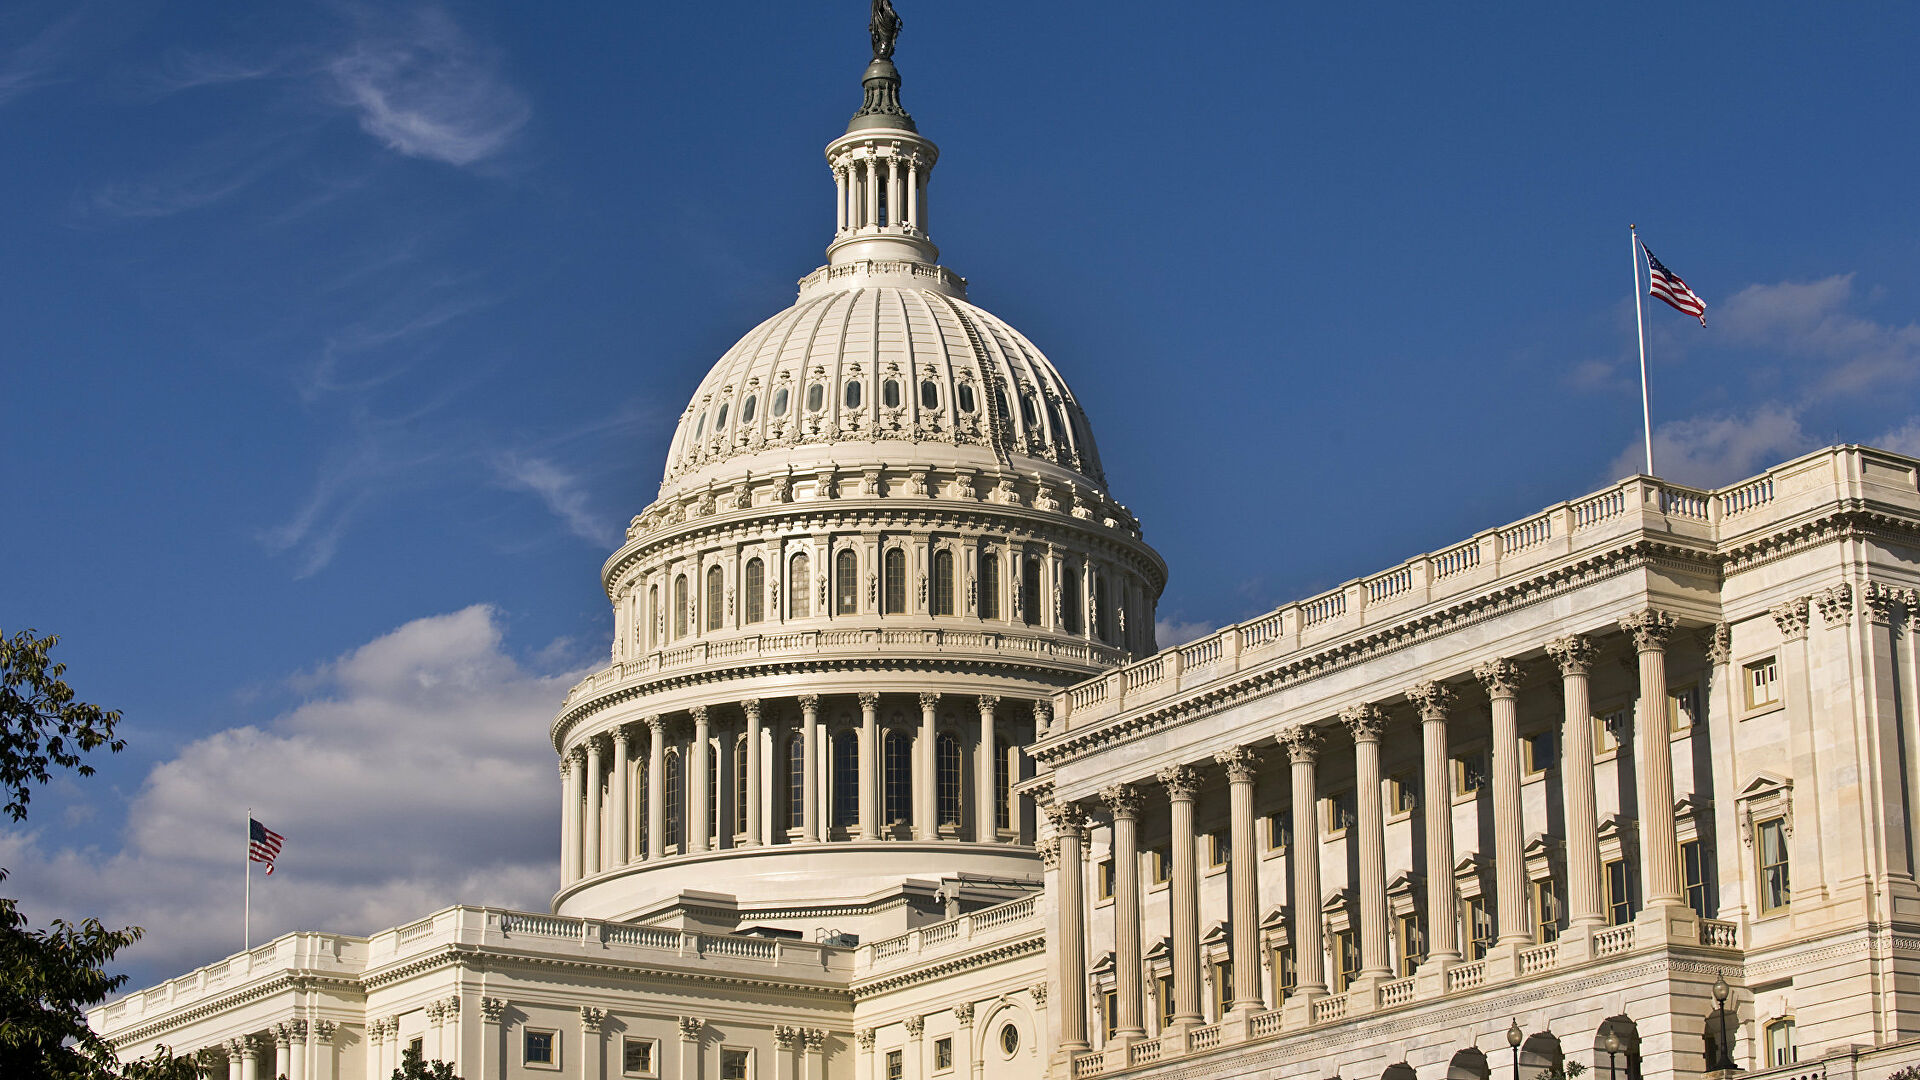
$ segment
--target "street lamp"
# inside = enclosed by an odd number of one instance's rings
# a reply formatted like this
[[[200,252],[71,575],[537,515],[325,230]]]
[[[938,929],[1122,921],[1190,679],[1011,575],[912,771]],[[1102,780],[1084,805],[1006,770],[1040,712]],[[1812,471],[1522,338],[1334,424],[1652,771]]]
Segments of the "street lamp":
[[[1720,1043],[1720,1060],[1715,1067],[1727,1072],[1737,1068],[1733,1059],[1728,1027],[1727,1003],[1731,990],[1722,973],[1717,975],[1711,991],[1720,1013],[1722,1036]]]
[[[1609,1080],[1615,1080],[1616,1064],[1616,1057],[1621,1049],[1621,1041],[1610,1025],[1604,1043],[1604,1048],[1609,1056]]]
[[[1517,1017],[1511,1024],[1506,1034],[1511,1051],[1513,1070],[1515,1080],[1519,1080],[1518,1055],[1521,1044],[1524,1038],[1524,1034],[1517,1022]]]

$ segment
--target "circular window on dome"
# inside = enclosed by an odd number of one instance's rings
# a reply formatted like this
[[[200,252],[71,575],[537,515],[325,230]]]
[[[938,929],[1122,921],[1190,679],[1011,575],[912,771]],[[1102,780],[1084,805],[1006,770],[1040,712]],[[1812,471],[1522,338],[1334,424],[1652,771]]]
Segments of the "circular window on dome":
[[[920,391],[921,407],[925,409],[937,409],[939,402],[938,384],[931,380],[926,380],[921,383]]]
[[[724,403],[719,409],[716,418],[716,432],[726,428],[729,410],[729,405]]]
[[[967,414],[972,414],[975,410],[976,403],[973,389],[970,384],[962,383],[957,387],[957,398],[960,411]]]
[[[861,405],[862,385],[858,380],[847,382],[844,395],[845,406],[849,408],[857,408]]]
[[[882,392],[882,405],[889,408],[898,408],[901,403],[901,390],[900,383],[893,379],[888,379],[883,383]]]
[[[817,412],[822,409],[824,402],[824,387],[818,383],[808,387],[806,406],[809,411]]]
[[[741,409],[740,418],[743,423],[750,423],[756,415],[757,395],[750,395],[744,401]]]
[[[1000,1030],[999,1039],[1003,1054],[1009,1057],[1013,1056],[1019,1048],[1020,1038],[1017,1027],[1011,1023],[1007,1023]]]
[[[783,387],[776,390],[772,399],[772,416],[781,417],[786,414],[788,402],[788,390]]]

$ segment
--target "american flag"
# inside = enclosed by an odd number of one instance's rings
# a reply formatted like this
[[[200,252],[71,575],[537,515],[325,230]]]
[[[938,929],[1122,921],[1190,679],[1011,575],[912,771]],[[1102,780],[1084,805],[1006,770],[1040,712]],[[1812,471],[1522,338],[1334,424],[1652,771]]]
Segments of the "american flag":
[[[271,875],[274,870],[275,859],[282,849],[284,839],[282,835],[267,828],[257,820],[249,817],[249,861],[266,864],[266,874]]]
[[[1705,327],[1704,312],[1707,304],[1679,277],[1666,268],[1642,242],[1641,249],[1646,255],[1649,267],[1649,295],[1659,298],[1680,312],[1696,317]]]

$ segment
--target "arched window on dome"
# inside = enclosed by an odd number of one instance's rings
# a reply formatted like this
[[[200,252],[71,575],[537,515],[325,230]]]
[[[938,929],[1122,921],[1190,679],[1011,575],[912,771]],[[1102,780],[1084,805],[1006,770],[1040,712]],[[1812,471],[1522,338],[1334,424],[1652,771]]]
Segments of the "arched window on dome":
[[[650,585],[648,591],[647,614],[647,626],[646,631],[649,649],[659,648],[659,585]]]
[[[693,434],[693,438],[697,440],[701,438],[704,432],[706,415],[703,410],[698,416]]]
[[[957,388],[957,399],[960,413],[971,415],[975,412],[976,402],[974,391],[972,385],[967,383],[960,383]]]
[[[723,771],[725,759],[721,751],[725,744],[722,739],[710,739],[708,749],[708,764],[706,768],[706,813],[709,847],[715,847],[721,828],[721,821],[719,797],[719,779]]]
[[[748,560],[744,573],[745,581],[745,622],[750,624],[762,622],[765,616],[765,571],[763,561],[758,557]]]
[[[835,735],[833,743],[832,784],[833,825],[838,828],[851,829],[857,825],[859,798],[859,757],[857,732],[845,730]]]
[[[1004,743],[1000,743],[994,760],[995,780],[995,823],[997,829],[1012,829],[1011,770],[1012,749]]]
[[[979,555],[977,576],[979,617],[983,619],[999,619],[999,560],[997,554],[983,549]]]
[[[628,789],[632,796],[630,803],[632,811],[628,834],[631,838],[635,852],[642,858],[652,858],[654,853],[650,850],[647,825],[648,819],[648,762],[643,756],[631,764],[631,777]]]
[[[726,403],[722,403],[716,415],[715,429],[716,433],[724,430],[727,425],[730,405]]]
[[[1111,644],[1113,640],[1112,628],[1114,619],[1112,609],[1115,590],[1111,589],[1107,574],[1088,571],[1088,589],[1092,602],[1095,618],[1095,634],[1100,641]]]
[[[824,387],[817,383],[808,387],[806,405],[809,412],[819,412],[824,404]]]
[[[1021,415],[1025,429],[1032,432],[1039,427],[1039,423],[1034,395],[1028,393],[1021,396]]]
[[[1003,421],[1011,421],[1011,412],[1007,396],[1003,389],[995,387],[992,392],[992,399],[997,417]]]
[[[937,409],[939,404],[938,384],[932,380],[923,380],[920,385],[920,400],[921,408],[928,410]]]
[[[786,416],[789,396],[788,390],[784,387],[779,387],[774,393],[771,404],[772,414],[775,418]]]
[[[1069,431],[1062,411],[1058,403],[1048,403],[1048,413],[1052,426],[1050,437],[1052,441],[1059,445],[1065,446],[1070,442]]]
[[[844,548],[835,555],[835,614],[850,615],[858,613],[858,560],[855,551],[850,548]]]
[[[685,574],[676,575],[674,585],[673,638],[677,640],[686,636],[688,629],[688,584]]]
[[[663,845],[668,849],[685,850],[683,831],[683,811],[685,804],[684,778],[681,758],[678,748],[667,750],[664,763]]]
[[[883,558],[883,614],[904,614],[906,610],[906,556],[901,548],[895,547],[887,550]]]
[[[734,738],[732,812],[731,831],[735,839],[747,832],[748,809],[747,735],[743,733]]]
[[[1038,556],[1029,555],[1024,558],[1021,573],[1021,586],[1022,618],[1028,626],[1039,626],[1042,621],[1041,580],[1041,566]]]
[[[740,419],[743,424],[752,422],[755,418],[757,405],[757,395],[748,395],[743,402],[740,413]]]
[[[882,405],[889,408],[898,408],[901,404],[901,387],[899,381],[895,379],[886,379],[882,387]]]
[[[885,821],[891,825],[910,824],[912,815],[912,781],[911,738],[901,731],[887,731],[884,741],[884,769]]]
[[[787,740],[785,759],[787,787],[786,814],[787,827],[790,831],[804,828],[805,794],[804,790],[805,776],[804,736],[794,735]]]
[[[961,818],[962,762],[959,741],[952,734],[942,732],[936,738],[936,761],[938,804],[938,823],[943,826],[959,826]]]
[[[1060,587],[1063,628],[1067,633],[1080,634],[1082,629],[1081,580],[1079,572],[1072,567],[1063,567]]]
[[[954,614],[954,558],[950,551],[942,549],[934,554],[931,590],[932,614],[938,616],[950,616]]]
[[[860,407],[862,398],[862,384],[858,379],[847,382],[844,392],[844,403],[846,407],[851,409]]]
[[[803,552],[792,556],[789,563],[789,578],[787,587],[788,619],[807,618],[810,613],[810,558]]]
[[[709,568],[706,574],[706,630],[713,631],[722,629],[724,620],[724,572],[720,566],[714,565]]]

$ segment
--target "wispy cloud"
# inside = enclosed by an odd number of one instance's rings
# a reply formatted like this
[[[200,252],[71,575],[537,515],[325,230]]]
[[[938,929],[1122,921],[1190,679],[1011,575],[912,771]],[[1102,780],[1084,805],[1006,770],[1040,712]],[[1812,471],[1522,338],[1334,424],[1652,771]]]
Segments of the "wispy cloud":
[[[579,538],[607,547],[612,547],[619,537],[608,523],[589,511],[587,492],[578,478],[544,458],[504,454],[495,457],[491,463],[497,477],[508,488],[532,493]]]
[[[1812,281],[1750,286],[1728,299],[1716,323],[1732,343],[1823,363],[1814,391],[1824,394],[1858,393],[1911,383],[1920,372],[1920,324],[1889,325],[1854,312],[1854,273]]]
[[[465,167],[501,153],[532,113],[524,97],[502,78],[496,56],[473,41],[444,11],[426,7],[386,28],[368,31],[325,66],[340,99],[357,113],[362,129],[389,148],[403,154]]]
[[[1744,413],[1718,413],[1661,424],[1654,432],[1655,465],[1662,478],[1697,486],[1720,486],[1755,473],[1768,466],[1812,448],[1814,441],[1803,429],[1797,409],[1769,402]],[[1644,445],[1637,439],[1616,457],[1609,472],[1616,477],[1644,472]]]
[[[1163,649],[1189,642],[1210,634],[1218,628],[1217,624],[1201,621],[1190,621],[1173,618],[1162,618],[1155,621],[1155,636],[1158,647]]]
[[[44,27],[22,44],[11,49],[0,49],[0,108],[37,88],[57,82],[56,72],[68,55],[69,40],[85,14],[85,8],[77,8],[65,16]]]

